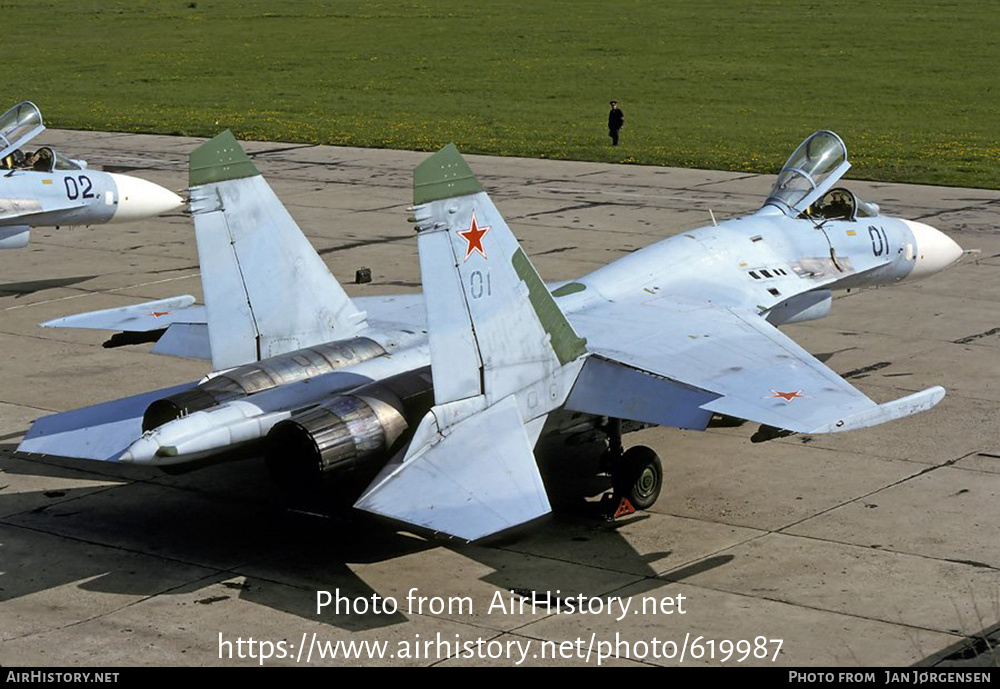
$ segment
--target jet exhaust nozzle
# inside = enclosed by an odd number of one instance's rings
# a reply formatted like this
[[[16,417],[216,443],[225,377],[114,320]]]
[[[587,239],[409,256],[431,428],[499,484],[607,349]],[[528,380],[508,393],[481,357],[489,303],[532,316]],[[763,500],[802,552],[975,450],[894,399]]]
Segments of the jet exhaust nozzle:
[[[347,394],[337,394],[315,405],[296,412],[288,419],[277,423],[265,438],[265,458],[273,477],[285,486],[313,488],[322,480],[342,477],[362,471],[374,473],[381,469],[405,437],[433,404],[433,394],[429,366],[362,386]]]

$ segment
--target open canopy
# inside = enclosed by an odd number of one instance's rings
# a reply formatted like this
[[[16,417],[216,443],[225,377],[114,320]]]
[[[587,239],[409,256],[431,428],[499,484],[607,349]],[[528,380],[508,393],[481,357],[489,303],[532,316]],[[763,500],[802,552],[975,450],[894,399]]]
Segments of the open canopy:
[[[798,215],[836,183],[850,167],[846,146],[838,135],[831,131],[821,130],[811,135],[799,145],[783,166],[765,204],[774,206],[791,215]]]
[[[25,144],[39,134],[45,129],[39,109],[32,102],[26,101],[11,108],[0,117],[0,158],[4,157]]]

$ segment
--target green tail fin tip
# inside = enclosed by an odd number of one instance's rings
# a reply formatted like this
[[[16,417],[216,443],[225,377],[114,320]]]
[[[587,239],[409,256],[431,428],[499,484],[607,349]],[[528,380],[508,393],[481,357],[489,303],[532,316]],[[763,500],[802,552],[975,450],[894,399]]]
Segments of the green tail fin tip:
[[[189,158],[189,186],[193,187],[205,184],[255,176],[260,174],[230,130],[225,130],[193,151]]]
[[[415,168],[413,178],[414,204],[417,205],[437,200],[445,199],[477,193],[484,190],[455,145],[451,143],[429,157]]]

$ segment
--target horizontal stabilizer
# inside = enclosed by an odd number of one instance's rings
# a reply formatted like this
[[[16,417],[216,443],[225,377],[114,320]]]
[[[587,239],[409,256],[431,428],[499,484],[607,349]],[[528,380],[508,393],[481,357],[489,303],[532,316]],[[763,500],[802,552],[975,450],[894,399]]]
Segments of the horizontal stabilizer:
[[[196,381],[168,388],[144,393],[134,396],[44,417],[36,421],[27,432],[17,451],[24,453],[109,461],[116,461],[129,446],[142,435],[142,417],[147,408],[153,401],[195,387]]]
[[[40,324],[43,327],[92,329],[129,332],[146,332],[163,329],[174,323],[205,323],[205,306],[195,304],[195,296],[184,295],[164,299],[125,306],[82,313],[51,320]]]
[[[485,537],[524,523],[548,513],[551,509],[533,453],[533,441],[523,423],[513,396],[466,417],[442,431],[438,420],[449,417],[448,410],[436,406],[424,417],[402,462],[389,465],[354,505],[359,509],[470,541]]]
[[[207,326],[203,323],[175,323],[170,325],[151,350],[154,354],[187,358],[200,359],[212,361],[211,349]]]

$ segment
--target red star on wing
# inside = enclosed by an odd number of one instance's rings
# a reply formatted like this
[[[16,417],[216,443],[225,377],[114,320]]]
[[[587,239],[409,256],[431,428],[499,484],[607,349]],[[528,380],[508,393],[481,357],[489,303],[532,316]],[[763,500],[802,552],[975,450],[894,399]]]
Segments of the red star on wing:
[[[478,251],[485,259],[487,257],[482,244],[483,237],[491,229],[491,225],[481,229],[477,225],[475,215],[475,211],[473,211],[470,229],[456,233],[466,240],[467,244],[466,256],[464,260],[467,260],[473,251]]]
[[[168,315],[172,312],[170,311],[155,311],[150,313],[151,316],[155,318],[159,318],[163,316]]]
[[[766,398],[783,399],[786,403],[798,398],[804,398],[801,390],[795,391],[778,391],[772,390],[772,395],[766,397]]]

